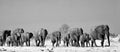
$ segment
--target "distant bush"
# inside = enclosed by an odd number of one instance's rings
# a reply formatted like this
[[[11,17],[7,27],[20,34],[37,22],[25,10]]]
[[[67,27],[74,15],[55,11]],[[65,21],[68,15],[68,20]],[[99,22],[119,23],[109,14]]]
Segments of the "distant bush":
[[[114,38],[118,36],[118,34],[112,33],[110,33],[110,37]]]

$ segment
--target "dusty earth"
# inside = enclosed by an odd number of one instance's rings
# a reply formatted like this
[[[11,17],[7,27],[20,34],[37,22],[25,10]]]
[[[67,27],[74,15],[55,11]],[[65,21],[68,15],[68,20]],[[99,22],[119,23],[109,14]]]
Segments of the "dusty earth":
[[[118,41],[120,37],[119,35],[119,37],[113,38],[111,38],[111,46],[109,47],[64,47],[62,42],[60,47],[52,47],[51,44],[50,40],[47,40],[45,45],[47,46],[43,47],[35,47],[35,44],[33,40],[31,43],[32,44],[31,47],[25,47],[27,46],[21,47],[22,46],[16,47],[10,47],[6,46],[0,47],[0,52],[120,52],[120,42],[118,42]],[[97,45],[99,46],[100,45],[100,41],[98,39],[97,41]],[[105,40],[105,44],[107,45],[107,40]]]

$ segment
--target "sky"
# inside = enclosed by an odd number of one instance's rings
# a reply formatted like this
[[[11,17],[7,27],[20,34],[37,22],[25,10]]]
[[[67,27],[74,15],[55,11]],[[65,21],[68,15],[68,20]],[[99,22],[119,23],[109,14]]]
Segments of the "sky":
[[[67,24],[72,28],[76,27],[80,27],[83,28],[84,32],[90,32],[90,28],[91,29],[98,25],[104,24],[108,24],[110,28],[110,32],[115,33],[120,33],[120,22],[120,1],[118,0],[0,0],[0,30],[10,29],[14,29],[19,27],[20,28],[24,28],[26,32],[27,31],[36,31],[40,29],[40,28],[44,28],[48,29],[49,32],[52,32],[59,29],[60,28],[62,24]]]

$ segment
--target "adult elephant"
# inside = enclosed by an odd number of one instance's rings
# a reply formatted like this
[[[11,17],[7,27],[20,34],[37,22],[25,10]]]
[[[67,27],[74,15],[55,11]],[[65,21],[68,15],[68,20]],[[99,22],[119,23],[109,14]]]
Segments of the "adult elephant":
[[[22,28],[18,28],[14,30],[11,36],[13,41],[13,43],[12,44],[16,46],[20,45],[20,39],[23,32],[24,34],[24,29]]]
[[[55,43],[56,43],[56,47],[57,45],[58,47],[61,42],[61,32],[60,31],[56,31],[51,34],[52,35],[51,38],[51,40],[53,48]]]
[[[46,37],[47,37],[48,33],[47,29],[40,28],[42,29],[36,33],[38,34],[35,35],[35,38],[36,46],[44,46]]]
[[[5,44],[6,40],[7,37],[11,35],[11,30],[3,30],[5,31],[1,32],[0,37],[0,46],[3,46]]]
[[[67,46],[68,48],[69,44],[70,34],[68,33],[67,32],[63,38],[64,47],[65,46]]]
[[[105,36],[107,36],[108,42],[108,46],[110,46],[110,41],[109,37],[110,35],[109,30],[109,26],[107,25],[100,25],[98,26],[92,31],[90,35],[91,37],[91,47],[92,45],[92,48],[94,43],[96,47],[97,46],[95,40],[99,40],[97,39],[101,40],[101,46],[103,47],[104,46],[104,42]]]
[[[20,40],[20,43],[22,44],[20,44],[22,47],[25,42],[26,44],[26,46],[30,46],[30,40],[33,36],[33,33],[29,32],[25,32],[27,33],[22,33]]]
[[[70,40],[69,40],[72,46],[78,46],[76,47],[80,46],[79,41],[81,35],[83,35],[83,29],[81,28],[74,28],[69,30],[71,31],[69,32],[70,34]]]

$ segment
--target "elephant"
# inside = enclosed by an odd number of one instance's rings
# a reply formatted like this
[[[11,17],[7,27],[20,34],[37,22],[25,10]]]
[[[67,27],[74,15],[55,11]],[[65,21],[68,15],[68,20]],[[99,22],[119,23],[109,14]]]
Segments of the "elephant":
[[[79,41],[81,35],[83,35],[83,29],[81,28],[72,28],[74,29],[70,29],[69,34],[70,32],[70,37],[69,41],[73,47],[74,46],[79,47],[80,46]]]
[[[26,46],[30,46],[30,40],[33,36],[33,33],[29,32],[25,32],[27,33],[22,33],[20,40],[20,44],[22,47],[25,41],[26,45]]]
[[[102,48],[104,45],[105,35],[107,38],[108,42],[108,46],[110,46],[110,40],[109,36],[110,36],[109,30],[109,26],[107,25],[100,25],[96,26],[96,28],[90,33],[91,41],[91,47],[92,45],[92,48],[94,43],[96,47],[97,45],[95,41],[96,40],[101,40],[101,44]]]
[[[12,39],[14,44],[12,45],[19,46],[20,45],[20,41],[22,33],[24,33],[24,29],[22,28],[18,28],[14,30],[11,35]]]
[[[5,30],[1,32],[0,37],[0,46],[1,46],[5,45],[6,39],[7,37],[11,35],[11,30]]]
[[[64,47],[65,46],[67,46],[68,48],[70,36],[69,32],[68,34],[67,32],[63,38]]]
[[[90,34],[84,33],[82,33],[84,34],[80,36],[80,42],[82,47],[85,47],[85,43],[86,43],[86,47],[88,47],[88,44],[90,47],[90,43],[89,42],[91,39],[89,35]]]
[[[59,46],[60,42],[61,44],[61,32],[59,31],[54,31],[56,32],[52,32],[51,37],[52,46],[54,47],[55,42],[56,43],[56,47]]]
[[[44,46],[46,37],[47,37],[48,33],[47,29],[41,28],[41,30],[36,33],[35,38],[36,46]]]

